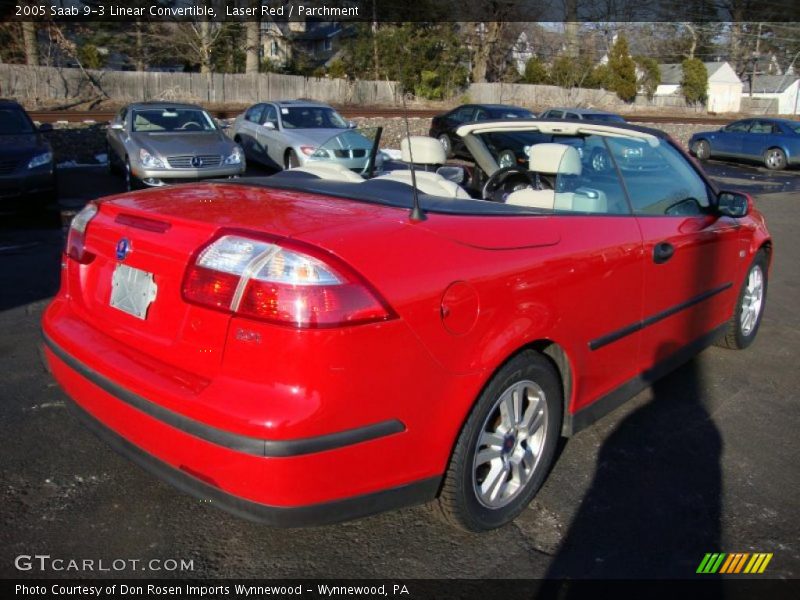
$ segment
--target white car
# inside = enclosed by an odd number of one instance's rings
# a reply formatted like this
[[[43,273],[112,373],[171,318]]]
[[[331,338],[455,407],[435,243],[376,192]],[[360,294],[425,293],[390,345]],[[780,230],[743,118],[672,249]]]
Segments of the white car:
[[[306,101],[272,101],[253,105],[235,120],[231,134],[236,142],[243,147],[248,158],[274,169],[287,169],[305,165],[309,162],[320,160],[339,163],[350,170],[362,172],[368,164],[372,141],[356,131],[348,132],[356,126],[347,121],[333,108],[324,104]],[[343,143],[334,146],[328,143],[333,138]]]

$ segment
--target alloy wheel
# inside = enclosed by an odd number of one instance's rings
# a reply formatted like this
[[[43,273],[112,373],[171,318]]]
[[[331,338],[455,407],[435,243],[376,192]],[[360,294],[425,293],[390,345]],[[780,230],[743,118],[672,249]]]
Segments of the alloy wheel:
[[[473,467],[473,483],[475,496],[481,504],[489,508],[503,507],[513,501],[524,489],[536,470],[541,458],[547,431],[548,410],[544,390],[537,384],[529,379],[515,383],[499,396],[483,424],[477,443]]]

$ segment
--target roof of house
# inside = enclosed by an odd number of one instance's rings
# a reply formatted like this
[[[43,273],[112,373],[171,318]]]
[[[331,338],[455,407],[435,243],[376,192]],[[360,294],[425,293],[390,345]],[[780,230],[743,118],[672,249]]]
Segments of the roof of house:
[[[679,63],[669,63],[667,64],[659,64],[659,68],[661,76],[661,84],[670,85],[676,85],[680,84],[683,76],[682,65]],[[728,63],[724,62],[704,62],[709,78],[713,76],[716,72]]]
[[[753,79],[753,93],[781,93],[793,85],[800,78],[796,75],[756,75]],[[745,89],[749,90],[749,82],[744,82]]]

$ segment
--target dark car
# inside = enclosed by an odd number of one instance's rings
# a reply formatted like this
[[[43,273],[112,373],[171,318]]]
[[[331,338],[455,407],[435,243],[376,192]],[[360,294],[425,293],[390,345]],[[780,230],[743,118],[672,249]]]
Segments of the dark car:
[[[699,160],[706,160],[710,158],[732,158],[762,162],[770,170],[781,170],[790,165],[800,165],[800,122],[787,119],[754,118],[735,121],[716,131],[697,132],[689,140],[689,149]]]
[[[620,123],[624,123],[627,121],[620,115],[605,111],[593,109],[569,108],[552,108],[539,115],[543,119],[559,119],[582,120],[588,120],[597,122]]]
[[[52,148],[37,129],[30,117],[18,103],[10,100],[0,100],[0,209],[13,205],[17,208],[33,208],[49,203],[54,200],[56,189]]]
[[[436,116],[432,120],[429,135],[438,139],[444,148],[448,158],[456,156],[469,159],[473,158],[459,137],[454,133],[457,127],[470,122],[501,119],[525,119],[536,118],[530,110],[510,105],[494,104],[467,104],[458,107],[445,114]],[[503,166],[509,166],[517,161],[513,157],[520,154],[524,145],[529,145],[525,136],[518,136],[506,133],[493,135],[492,143],[486,145],[499,163],[507,162]]]

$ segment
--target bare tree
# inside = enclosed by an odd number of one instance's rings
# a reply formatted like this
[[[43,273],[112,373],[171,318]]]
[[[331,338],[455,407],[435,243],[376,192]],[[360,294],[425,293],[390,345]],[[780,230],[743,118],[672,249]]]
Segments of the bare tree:
[[[38,66],[39,64],[39,56],[37,34],[36,26],[34,22],[23,22],[22,27],[26,64]]]
[[[246,56],[245,73],[258,73],[260,64],[261,30],[261,24],[260,17],[256,16],[249,20],[245,23],[246,43],[245,52]],[[261,2],[258,0],[251,0],[250,5],[254,7],[260,6]],[[255,12],[258,16],[258,11]]]

